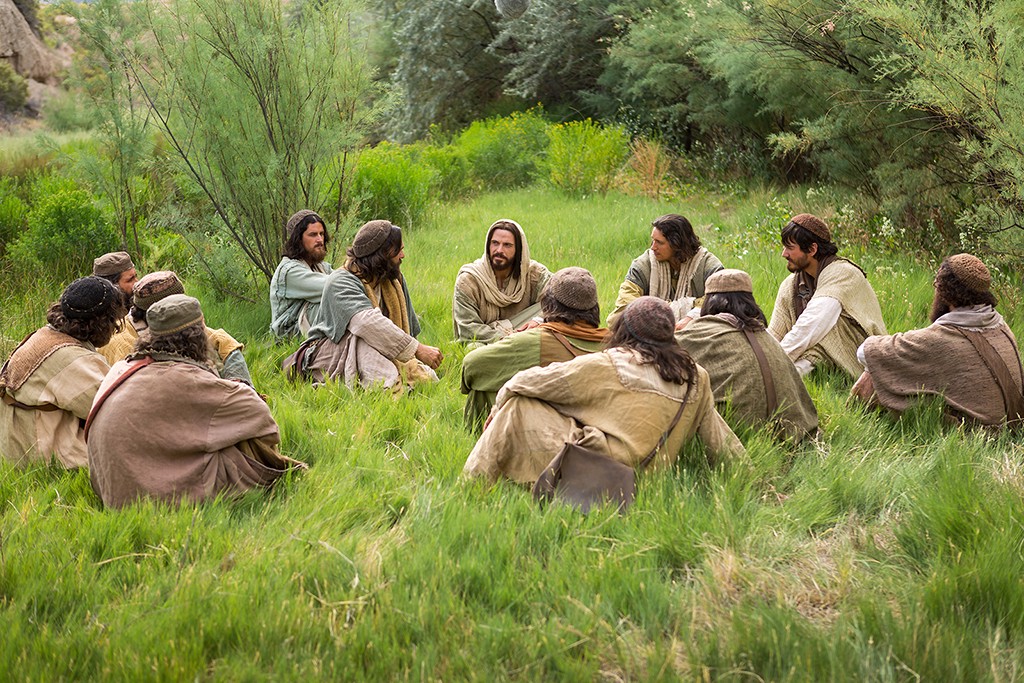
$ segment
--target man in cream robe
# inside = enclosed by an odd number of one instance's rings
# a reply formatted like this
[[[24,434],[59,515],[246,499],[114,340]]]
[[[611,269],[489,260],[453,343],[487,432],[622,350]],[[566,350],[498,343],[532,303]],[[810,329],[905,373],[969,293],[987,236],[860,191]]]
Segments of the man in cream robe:
[[[886,330],[877,297],[861,268],[849,260],[837,256],[838,247],[831,241],[831,233],[824,221],[810,214],[799,214],[791,219],[782,231],[783,256],[791,273],[780,286],[768,330],[780,343],[803,377],[820,364],[840,368],[855,380],[864,369],[856,355],[857,347],[870,335],[886,334]]]
[[[375,220],[362,225],[347,253],[348,259],[345,268],[334,271],[328,278],[317,317],[307,337],[302,374],[319,384],[329,379],[341,380],[349,387],[379,384],[399,392],[419,382],[436,381],[435,371],[443,358],[440,350],[416,341],[420,328],[400,266],[404,253],[400,228],[385,220]]]
[[[947,416],[957,421],[995,427],[1023,419],[1024,373],[1015,336],[995,308],[995,297],[990,293],[991,275],[980,259],[969,254],[959,254],[948,258],[941,264],[935,279],[935,297],[932,309],[932,324],[925,328],[887,336],[869,336],[857,352],[866,370],[853,388],[853,395],[899,413],[921,396],[939,396],[945,401]],[[982,354],[988,352],[992,367]]]
[[[678,323],[695,308],[699,308],[700,301],[705,294],[704,283],[709,276],[723,268],[721,261],[704,247],[687,219],[679,214],[668,214],[652,221],[651,248],[632,262],[625,280],[621,286],[613,309],[608,318],[608,326],[612,327],[627,305],[639,297],[650,295],[669,302]]]
[[[484,255],[472,263],[466,264],[460,269],[456,280],[453,298],[453,321],[456,341],[490,343],[507,336],[539,314],[539,295],[551,274],[543,264],[532,260],[524,231],[518,223],[507,218],[493,222],[486,234]]]
[[[330,238],[323,221],[315,212],[303,209],[290,216],[286,228],[287,238],[283,256],[273,275],[270,286],[271,330],[277,337],[303,336],[307,333],[320,305],[327,278],[332,271],[331,264],[325,261]]]

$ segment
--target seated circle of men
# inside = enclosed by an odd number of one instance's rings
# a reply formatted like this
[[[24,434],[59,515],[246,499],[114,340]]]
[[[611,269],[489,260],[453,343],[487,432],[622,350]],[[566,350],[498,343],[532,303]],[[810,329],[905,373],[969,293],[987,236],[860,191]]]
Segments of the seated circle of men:
[[[831,231],[823,220],[811,214],[800,214],[793,217],[781,232],[782,255],[791,274],[780,285],[768,330],[780,343],[803,377],[819,366],[838,368],[855,380],[864,369],[856,355],[857,348],[868,336],[885,334],[886,330],[877,297],[863,270],[850,260],[838,256],[838,247],[832,240]]]
[[[148,328],[147,311],[155,303],[169,296],[184,293],[184,285],[174,271],[156,271],[145,276],[136,282],[133,291],[133,303],[125,324],[101,351],[111,364],[123,359],[133,352],[140,335]],[[206,328],[209,357],[219,375],[225,379],[232,379],[252,384],[251,376],[242,351],[243,345],[222,329]]]
[[[47,324],[30,335],[15,349],[0,371],[0,452],[3,458],[16,464],[56,461],[66,468],[86,466],[87,458],[83,427],[94,397],[109,368],[108,364],[95,349],[108,341],[124,315],[123,298],[115,286],[103,278],[91,276],[77,279],[65,288],[58,301],[50,305],[46,315]]]
[[[175,293],[155,302],[148,310],[148,330],[139,340],[136,352],[116,364],[105,377],[93,401],[85,429],[92,486],[107,507],[119,508],[143,498],[172,502],[205,500],[221,495],[241,493],[252,488],[269,486],[288,471],[305,465],[279,454],[280,431],[267,405],[249,384],[219,378],[208,357],[206,328],[198,299]]]
[[[533,484],[566,442],[577,444],[633,467],[651,452],[684,403],[684,408],[663,449],[650,464],[651,469],[674,464],[684,444],[699,434],[710,463],[747,461],[745,449],[715,409],[709,377],[674,340],[675,316],[667,301],[645,296],[630,302],[612,329],[604,350],[568,361],[524,370],[512,377],[499,391],[488,423],[465,463],[462,476],[493,482],[503,477],[522,484]]]
[[[327,280],[318,314],[301,349],[301,375],[319,385],[329,379],[344,382],[348,387],[379,385],[399,393],[418,383],[437,381],[436,369],[444,358],[439,349],[419,342],[420,324],[412,304],[407,283],[400,269],[405,255],[401,228],[385,220],[372,220],[361,226],[348,250],[345,266],[331,273]]]
[[[495,343],[471,350],[463,359],[461,391],[468,395],[464,415],[467,428],[477,433],[493,405],[498,390],[517,372],[532,367],[570,360],[578,356],[600,350],[608,331],[600,326],[600,314],[596,281],[588,270],[578,267],[570,267],[558,271],[551,277],[541,296],[540,302],[543,321],[538,327],[512,334]]]
[[[723,268],[722,262],[702,245],[689,220],[679,214],[666,214],[652,221],[651,247],[633,261],[621,286],[613,309],[608,317],[608,326],[613,327],[615,321],[629,303],[642,296],[650,295],[670,303],[677,323],[681,322],[694,308],[698,308],[705,291],[704,283],[710,275]]]
[[[783,435],[795,441],[818,432],[818,419],[815,406],[796,368],[776,339],[766,332],[766,318],[753,296],[753,283],[748,273],[734,269],[723,269],[708,277],[700,316],[676,334],[676,339],[708,373],[717,408],[726,418],[753,427],[769,423]]]
[[[947,417],[958,423],[996,427],[1010,423],[1020,427],[1024,416],[1024,378],[1018,345],[1012,331],[995,309],[997,301],[991,290],[991,274],[983,262],[973,255],[964,253],[946,258],[939,267],[934,280],[935,290],[928,327],[891,335],[868,337],[858,349],[858,357],[866,369],[852,390],[853,395],[900,414],[914,401],[921,396],[938,396],[943,400]]]
[[[272,277],[270,285],[271,331],[279,337],[305,336],[317,314],[328,277],[332,271],[331,264],[326,259],[330,235],[322,218],[314,211],[303,209],[292,215],[287,221],[286,232],[287,237],[282,257]]]
[[[539,314],[539,296],[550,276],[548,269],[542,264],[531,259],[529,247],[524,230],[517,222],[509,219],[501,219],[492,223],[486,234],[484,255],[476,260],[461,267],[457,275],[453,297],[453,319],[455,340],[463,342],[491,343],[507,336],[524,325],[530,324],[533,318]]]

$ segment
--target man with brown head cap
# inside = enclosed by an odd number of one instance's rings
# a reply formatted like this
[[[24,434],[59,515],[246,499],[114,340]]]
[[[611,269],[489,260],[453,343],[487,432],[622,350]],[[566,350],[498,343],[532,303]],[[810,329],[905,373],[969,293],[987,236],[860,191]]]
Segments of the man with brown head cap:
[[[133,288],[137,278],[137,271],[129,254],[123,251],[105,254],[95,259],[93,265],[93,275],[107,280],[117,287],[124,297],[124,306],[126,310],[130,307]]]
[[[856,349],[868,335],[886,334],[885,327],[877,297],[863,270],[851,261],[837,256],[838,248],[826,223],[812,214],[800,214],[793,217],[782,230],[783,257],[791,274],[781,283],[768,330],[780,343],[803,377],[817,366],[823,365],[838,368],[855,380],[863,369],[856,356]]]
[[[857,353],[866,370],[853,388],[853,395],[897,412],[905,411],[918,396],[941,396],[945,402],[947,415],[959,422],[995,426],[1024,419],[1024,375],[1015,336],[995,308],[996,300],[991,291],[991,275],[981,260],[971,254],[957,254],[944,260],[937,271],[930,327],[887,336],[873,336],[864,341]]]
[[[330,379],[342,381],[350,387],[379,384],[398,392],[419,382],[437,380],[435,370],[444,358],[439,349],[416,341],[421,327],[412,305],[406,281],[400,269],[405,256],[401,228],[385,220],[372,220],[361,226],[348,250],[345,267],[335,271],[328,277],[317,316],[302,347],[301,374],[318,384]]]
[[[616,322],[602,352],[580,356],[571,361],[527,369],[516,374],[499,390],[490,421],[468,458],[463,471],[463,477],[480,477],[492,482],[502,476],[523,484],[533,484],[565,442],[576,443],[634,467],[655,447],[678,413],[678,420],[650,467],[657,469],[672,465],[678,458],[683,445],[699,433],[710,462],[747,458],[742,445],[715,409],[708,375],[674,340],[675,317],[668,303],[653,297],[640,297],[629,304]]]
[[[87,461],[83,425],[94,397],[109,367],[95,347],[106,343],[124,314],[120,292],[107,280],[94,276],[74,280],[63,292],[59,301],[51,304],[46,316],[48,324],[35,332],[19,345],[0,371],[0,456],[17,464],[55,460],[67,468],[84,466]]]
[[[304,209],[292,214],[286,225],[287,240],[282,258],[272,278],[270,286],[271,329],[278,337],[301,336],[307,333],[319,307],[324,287],[328,276],[332,271],[331,264],[325,260],[330,238],[322,218],[312,210]]]
[[[540,303],[544,321],[538,327],[508,336],[495,343],[472,350],[464,358],[462,368],[462,393],[468,394],[465,412],[466,427],[477,432],[493,405],[497,391],[517,372],[535,366],[545,366],[599,350],[608,330],[600,325],[600,314],[596,281],[586,269],[570,266],[557,272],[550,279],[541,296]]]
[[[484,255],[471,263],[463,265],[457,276],[453,298],[453,320],[456,341],[490,343],[508,335],[524,325],[532,325],[532,319],[539,314],[539,296],[551,273],[542,263],[531,260],[525,233],[518,223],[509,219],[500,219],[491,225],[486,235]]]
[[[118,508],[142,498],[173,502],[182,500],[201,501],[223,494],[235,494],[257,486],[269,486],[290,469],[303,465],[278,453],[279,429],[266,404],[250,386],[218,378],[207,361],[207,337],[198,299],[175,293],[151,305],[147,315],[149,326],[133,355],[115,365],[105,379],[93,402],[86,427],[91,481],[105,506]]]

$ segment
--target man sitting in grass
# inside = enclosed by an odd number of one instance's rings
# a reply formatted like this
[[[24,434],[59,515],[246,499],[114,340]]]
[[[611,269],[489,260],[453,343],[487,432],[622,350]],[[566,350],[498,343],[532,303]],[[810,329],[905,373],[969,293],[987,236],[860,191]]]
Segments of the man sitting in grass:
[[[322,218],[312,210],[303,209],[290,216],[286,226],[287,241],[284,248],[284,254],[272,278],[270,286],[271,328],[275,335],[282,337],[305,335],[317,313],[328,276],[332,271],[331,264],[325,261],[330,238]]]
[[[596,281],[586,269],[572,266],[556,272],[551,278],[541,296],[540,303],[544,322],[535,328],[508,336],[494,344],[477,348],[466,355],[463,361],[461,391],[468,396],[464,415],[467,428],[477,432],[491,409],[497,392],[506,381],[519,371],[533,366],[545,366],[599,350],[608,330],[599,327],[600,317]]]
[[[457,276],[453,299],[453,318],[456,341],[490,343],[509,335],[522,326],[530,324],[533,317],[539,314],[539,295],[551,274],[543,264],[532,260],[524,231],[517,221],[502,219],[493,223],[487,232],[484,255],[472,263],[463,265]]]
[[[947,415],[957,421],[997,427],[1024,419],[1024,374],[1015,337],[995,308],[996,298],[990,291],[991,275],[981,260],[971,254],[959,254],[943,260],[934,279],[935,293],[931,313],[932,324],[925,328],[887,336],[871,336],[861,345],[857,354],[866,369],[853,388],[853,396],[902,413],[917,396],[941,396],[945,402]]]
[[[138,278],[137,271],[128,252],[120,251],[105,254],[94,259],[92,275],[103,278],[114,285],[121,294],[123,308],[127,312],[132,304],[133,288]],[[130,319],[126,316],[118,333],[115,333],[110,342],[97,349],[111,365],[130,353],[134,345],[135,336],[127,331],[131,328]]]
[[[420,325],[410,299],[408,288],[400,267],[405,256],[401,229],[385,220],[373,220],[361,226],[348,250],[345,267],[335,271],[328,277],[319,311],[304,346],[301,374],[319,384],[330,378],[342,381],[348,386],[381,384],[398,392],[419,382],[436,381],[435,370],[444,358],[440,350],[417,341]]]
[[[851,261],[837,256],[838,248],[825,221],[810,214],[799,214],[790,220],[781,232],[782,255],[791,274],[780,286],[768,331],[778,340],[803,377],[817,366],[823,365],[840,368],[855,380],[864,369],[856,357],[857,348],[867,336],[885,334],[886,330],[877,298],[862,269]]]
[[[290,469],[304,465],[278,453],[279,429],[267,405],[249,385],[219,378],[208,360],[206,327],[198,300],[182,294],[173,294],[153,304],[147,312],[148,328],[131,357],[116,364],[106,376],[94,400],[86,428],[91,481],[105,506],[118,508],[144,497],[165,501],[198,501],[270,485]]]

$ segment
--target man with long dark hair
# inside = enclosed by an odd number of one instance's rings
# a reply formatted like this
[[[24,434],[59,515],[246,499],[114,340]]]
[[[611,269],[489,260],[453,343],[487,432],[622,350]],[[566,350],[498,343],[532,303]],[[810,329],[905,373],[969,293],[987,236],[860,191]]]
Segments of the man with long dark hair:
[[[461,267],[456,280],[453,298],[453,321],[456,341],[490,343],[510,334],[524,325],[529,325],[534,317],[539,314],[539,295],[551,274],[543,264],[532,260],[524,231],[518,223],[509,219],[500,219],[492,224],[486,234],[484,256]]]
[[[723,268],[722,262],[702,245],[689,220],[679,214],[666,214],[652,221],[651,247],[632,262],[625,280],[620,287],[614,308],[608,317],[608,326],[612,327],[615,321],[629,303],[641,296],[654,296],[670,303],[677,323],[681,323],[685,315],[698,306],[704,294],[704,283],[709,276]]]
[[[272,278],[270,286],[271,328],[275,335],[282,337],[305,335],[316,316],[328,275],[332,272],[331,264],[325,260],[330,237],[323,220],[317,213],[304,208],[292,215],[286,225],[287,240],[282,258]]]
[[[121,292],[106,279],[90,275],[72,282],[46,313],[47,325],[36,331],[17,347],[0,372],[0,456],[19,464],[54,459],[67,468],[86,466],[87,458],[83,427],[93,399],[110,366],[95,349],[107,343],[125,314]]]
[[[715,409],[708,375],[674,340],[675,317],[668,303],[653,297],[640,297],[627,306],[605,343],[605,351],[582,356],[571,361],[520,371],[500,389],[488,425],[467,459],[462,475],[494,481],[502,476],[523,484],[533,484],[565,442],[575,442],[634,467],[654,448],[683,403],[686,407],[651,467],[662,467],[675,463],[684,444],[699,434],[709,460],[746,458],[743,446]]]
[[[766,318],[753,296],[753,281],[743,270],[723,269],[708,278],[700,316],[676,335],[677,340],[709,374],[717,408],[726,419],[756,427],[767,423],[794,441],[817,432],[818,420],[814,404],[797,370],[780,345],[766,330]]]
[[[793,217],[781,232],[782,255],[791,274],[781,283],[768,330],[780,343],[802,376],[809,374],[816,366],[824,365],[840,369],[855,379],[864,369],[856,357],[857,347],[870,335],[886,334],[886,330],[877,297],[863,270],[853,262],[837,255],[838,247],[832,240],[831,231],[823,220],[811,214],[800,214]]]
[[[385,220],[373,220],[361,226],[348,250],[345,267],[333,272],[327,279],[317,317],[306,340],[301,373],[318,384],[330,378],[342,381],[349,386],[378,384],[400,391],[419,382],[437,380],[435,370],[443,359],[440,349],[417,342],[420,325],[412,305],[406,281],[401,271],[401,263],[405,256],[401,228]]]
[[[938,269],[934,282],[935,291],[931,312],[931,326],[888,336],[869,336],[857,351],[866,370],[854,386],[853,395],[898,413],[906,410],[915,399],[922,396],[941,396],[945,403],[947,416],[958,421],[995,427],[1024,419],[1024,397],[1024,373],[1015,336],[995,308],[997,301],[991,290],[991,274],[981,260],[965,252],[945,259]]]

